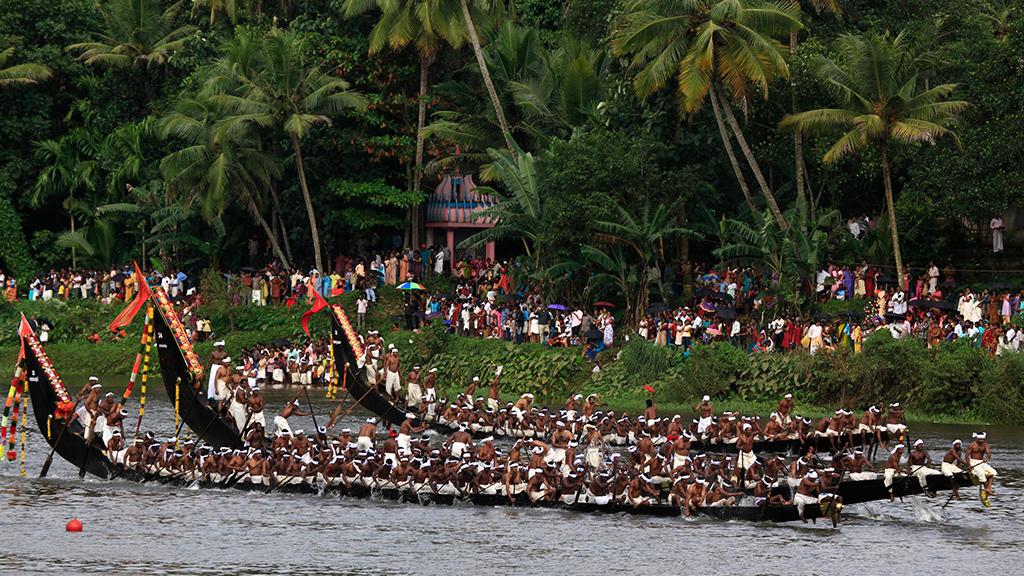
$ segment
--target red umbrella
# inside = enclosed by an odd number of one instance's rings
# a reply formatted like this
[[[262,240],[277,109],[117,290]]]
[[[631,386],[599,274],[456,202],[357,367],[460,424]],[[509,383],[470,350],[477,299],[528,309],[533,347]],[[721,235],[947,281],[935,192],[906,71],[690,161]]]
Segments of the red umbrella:
[[[610,308],[615,307],[615,305],[609,302],[603,301],[599,301],[594,303],[594,306],[600,308]]]

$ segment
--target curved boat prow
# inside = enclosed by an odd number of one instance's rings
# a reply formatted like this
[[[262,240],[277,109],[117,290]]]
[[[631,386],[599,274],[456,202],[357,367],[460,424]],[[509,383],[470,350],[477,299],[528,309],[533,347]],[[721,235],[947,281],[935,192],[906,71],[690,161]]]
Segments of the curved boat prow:
[[[162,377],[169,398],[173,403],[177,397],[179,414],[186,425],[208,444],[217,447],[242,448],[243,442],[235,425],[220,417],[208,404],[203,379],[203,369],[174,307],[162,289],[152,288],[152,299],[156,312],[154,316],[154,330]]]
[[[380,417],[383,423],[399,426],[405,419],[406,410],[393,404],[367,380],[363,362],[365,353],[356,333],[341,306],[332,303],[329,307],[331,313],[332,329],[332,345],[336,366],[343,367],[348,365],[349,375],[347,382],[351,396],[366,409]],[[421,421],[417,418],[413,421],[413,426],[419,426]]]
[[[27,381],[37,426],[55,452],[72,465],[100,478],[109,479],[115,474],[115,467],[107,457],[100,435],[96,434],[88,444],[85,439],[85,429],[74,413],[74,403],[60,377],[35,334],[29,330],[22,329],[21,340],[25,353],[25,365],[27,372]],[[73,419],[64,431],[69,418]]]

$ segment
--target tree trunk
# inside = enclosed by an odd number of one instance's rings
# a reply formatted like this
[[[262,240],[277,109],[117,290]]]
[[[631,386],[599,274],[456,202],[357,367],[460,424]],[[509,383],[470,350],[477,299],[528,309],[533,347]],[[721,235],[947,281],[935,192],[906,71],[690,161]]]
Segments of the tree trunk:
[[[281,208],[279,198],[275,188],[271,185],[270,191],[274,209],[274,214],[273,219],[280,229],[282,242],[285,253],[291,263],[295,261],[290,244],[289,234],[281,217]]]
[[[781,211],[771,190],[768,185],[733,113],[730,104],[723,93],[719,92],[720,103],[725,113],[727,120],[748,163],[760,187],[769,207],[780,227],[784,231],[789,230],[789,225]]]
[[[721,116],[721,113],[716,94],[717,90],[713,85],[711,88],[711,99],[713,112],[720,134],[723,144],[737,180],[749,208],[753,212],[755,208],[752,197],[741,168],[736,158],[729,135]]]
[[[251,195],[246,194],[250,211],[257,219],[260,226],[269,239],[274,254],[278,258],[285,269],[289,269],[291,267],[288,259],[283,252],[273,229],[263,216]]]
[[[460,0],[463,16],[476,59],[486,88],[495,111],[500,128],[507,146],[514,159],[519,157],[502,106],[497,94],[484,58],[478,35],[470,13],[467,0]]]
[[[312,203],[304,171],[304,166],[301,154],[300,144],[297,136],[291,133],[290,137],[294,152],[297,172],[310,226],[313,245],[314,258],[316,270],[323,273],[324,269],[322,263],[320,240],[315,213]]]
[[[679,253],[679,260],[688,260],[689,252],[689,234],[683,234],[680,236]],[[688,219],[685,202],[681,202],[680,215],[680,222],[681,226],[686,227],[688,226]],[[677,274],[681,274],[680,270]]]
[[[216,17],[216,10],[217,4],[216,0],[210,0],[210,23],[211,29],[215,25]]]
[[[418,110],[417,139],[416,144],[414,181],[413,186],[414,191],[420,192],[423,170],[424,146],[425,148],[424,135],[425,123],[427,110],[429,86],[429,68],[433,60],[433,55],[421,54],[420,59],[420,80]],[[415,248],[419,246],[422,227],[420,221],[420,203],[412,206],[412,242]]]
[[[805,201],[805,189],[802,144],[802,134],[797,130],[793,130],[794,157],[794,167],[796,196],[798,204]],[[791,78],[790,82],[791,96],[791,113],[795,115],[798,112],[796,88],[795,83]],[[797,51],[798,33],[794,31],[790,33],[789,44],[791,60],[796,55]]]
[[[72,262],[72,269],[77,271],[76,247],[72,244],[71,248]],[[75,219],[73,215],[74,214],[70,214],[70,230],[73,236],[75,232]]]
[[[890,229],[897,274],[897,285],[902,285],[903,277],[903,263],[900,249],[893,194],[891,179],[891,170],[887,147],[883,145],[881,151],[881,156],[885,194],[888,215],[890,222]]]

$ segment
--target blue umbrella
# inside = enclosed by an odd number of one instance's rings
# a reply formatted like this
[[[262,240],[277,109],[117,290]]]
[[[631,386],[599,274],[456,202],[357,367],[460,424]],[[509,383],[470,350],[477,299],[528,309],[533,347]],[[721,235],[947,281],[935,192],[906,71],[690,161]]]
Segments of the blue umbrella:
[[[566,311],[568,309],[566,306],[559,304],[551,304],[546,307],[549,309],[562,311]]]

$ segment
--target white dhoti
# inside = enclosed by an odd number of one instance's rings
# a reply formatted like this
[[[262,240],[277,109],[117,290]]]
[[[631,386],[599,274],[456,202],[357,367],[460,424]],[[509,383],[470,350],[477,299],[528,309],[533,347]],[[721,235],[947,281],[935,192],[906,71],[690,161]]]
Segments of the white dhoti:
[[[803,516],[806,505],[811,504],[818,504],[819,501],[817,497],[805,495],[797,492],[794,496],[794,502],[797,508],[799,515]]]
[[[685,465],[690,462],[690,457],[686,455],[675,453],[673,456],[673,460],[672,464],[673,470]]]
[[[487,401],[487,407],[495,411],[499,410],[499,403],[497,399],[493,398],[488,398]]]
[[[590,468],[595,469],[599,468],[602,463],[602,459],[601,450],[597,447],[588,447],[585,454],[586,463]]]
[[[436,388],[427,388],[424,392],[424,399],[429,403],[436,402]]]
[[[417,383],[410,382],[407,386],[407,397],[406,402],[409,407],[417,406],[421,403],[423,396],[420,385]]]
[[[863,472],[853,472],[849,473],[849,479],[855,481],[876,480],[878,476],[876,472],[870,471],[865,471]]]
[[[517,422],[521,424],[524,418],[524,411],[517,407],[513,406],[511,409],[511,414],[516,418]]]
[[[565,459],[565,449],[552,447],[545,456],[545,461],[549,463],[555,463],[560,465],[564,463]]]
[[[979,481],[983,483],[990,479],[998,476],[997,471],[985,461],[971,458],[968,463],[971,467],[971,472]]]
[[[485,495],[495,495],[499,493],[499,489],[503,486],[499,483],[490,483],[492,484],[481,485],[478,494]]]
[[[229,405],[229,412],[234,420],[239,433],[243,433],[243,428],[246,424],[247,415],[246,412],[245,404],[239,402],[236,400]]]
[[[208,385],[207,398],[216,398],[218,393],[217,388],[217,377],[218,367],[215,365],[211,367],[208,379]]]
[[[453,442],[451,448],[451,455],[456,458],[461,458],[467,447],[466,443],[458,442]]]
[[[756,459],[756,457],[752,451],[746,452],[740,452],[738,461],[740,466],[744,469],[748,469],[753,464]]]
[[[399,433],[396,438],[399,449],[403,454],[411,454],[411,439],[410,435]]]
[[[920,485],[923,490],[928,490],[927,476],[934,475],[941,475],[939,471],[929,468],[926,466],[918,466],[913,471],[913,475],[917,478]]]
[[[219,400],[226,400],[230,398],[231,394],[227,386],[226,381],[222,379],[217,379],[215,386],[216,398]]]
[[[907,429],[906,425],[902,424],[894,424],[890,423],[885,425],[886,430],[891,434],[897,434],[906,430]]]
[[[400,391],[400,374],[397,372],[386,370],[385,390],[389,394],[398,394]]]
[[[699,419],[698,424],[697,430],[698,434],[703,434],[708,427],[712,424],[712,416],[704,417]]]
[[[357,445],[357,449],[362,452],[367,451],[373,449],[373,444],[372,439],[368,436],[359,436],[356,443]]]
[[[884,471],[884,487],[889,488],[892,486],[894,478],[897,476],[897,470],[893,468],[886,468]]]
[[[94,438],[97,431],[101,434],[101,438],[105,434],[107,426],[106,425],[106,416],[100,414],[95,417],[92,433],[86,440],[90,441]]]
[[[250,422],[250,426],[254,426],[258,423],[261,427],[266,428],[266,423],[265,418],[264,411],[260,411],[252,414]]]
[[[953,476],[956,474],[963,472],[963,470],[953,463],[943,462],[941,465],[941,473],[947,476]]]
[[[278,432],[291,434],[291,430],[287,419],[279,415],[274,417],[274,422],[277,433]]]
[[[113,433],[117,428],[113,426],[109,426],[104,423],[103,428],[101,432],[102,436],[103,445],[107,447],[109,440],[113,437]]]

